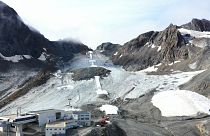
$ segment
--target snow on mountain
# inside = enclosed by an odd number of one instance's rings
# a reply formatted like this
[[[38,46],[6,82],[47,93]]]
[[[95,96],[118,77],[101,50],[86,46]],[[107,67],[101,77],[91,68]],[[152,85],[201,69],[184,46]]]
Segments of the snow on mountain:
[[[209,46],[209,40],[208,40],[210,37],[210,32],[202,32],[193,30],[183,29],[185,28],[181,28],[177,30],[179,30],[179,31],[185,38],[188,42],[198,47],[203,48],[207,46]],[[190,36],[187,36],[188,35]]]
[[[1,76],[0,83],[0,99],[2,99],[9,94],[10,94],[15,91],[17,90],[17,88],[23,84],[29,79],[37,74],[37,71],[27,70],[16,70],[18,71],[13,70],[12,71],[5,73],[0,73],[0,78]]]
[[[42,61],[46,61],[46,53],[43,52],[38,59]]]
[[[166,117],[175,116],[189,116],[196,115],[199,113],[203,113],[210,114],[209,107],[210,103],[210,99],[206,98],[206,97],[194,92],[183,90],[169,90],[171,91],[166,91],[160,92],[154,95],[152,99],[152,104],[160,109],[163,116],[168,116]]]
[[[25,59],[23,58],[30,59],[33,57],[29,55],[16,55],[8,57],[3,56],[0,52],[0,57],[4,59],[5,60],[10,61],[15,63],[20,62],[18,61]]]
[[[191,30],[186,29],[182,28],[181,28],[179,29],[178,29],[181,34],[188,34],[195,38],[210,38],[210,32],[203,32]]]
[[[62,74],[62,78],[58,78],[54,76],[51,78],[44,84],[38,87],[34,88],[28,93],[22,97],[17,99],[1,109],[0,114],[16,113],[16,107],[22,107],[22,112],[33,110],[37,110],[46,109],[52,108],[65,109],[68,103],[68,99],[71,99],[72,106],[79,106],[90,103],[95,103],[95,102],[104,104],[109,101],[101,99],[97,97],[97,87],[95,83],[94,79],[78,81],[72,81],[71,73],[65,72],[72,69],[76,69],[80,67],[90,67],[89,59],[84,55],[77,55],[69,64],[64,67]],[[110,100],[114,100],[120,97],[124,99],[129,98],[136,98],[145,93],[155,88],[161,91],[170,90],[177,90],[178,86],[190,80],[194,76],[202,72],[203,71],[191,72],[179,72],[168,75],[147,75],[144,71],[136,72],[130,72],[126,71],[120,67],[114,66],[110,60],[106,57],[100,54],[101,53],[97,53],[93,56],[96,61],[96,65],[111,70],[110,76],[104,78],[100,81],[102,89],[107,91],[109,95]],[[61,75],[61,73],[53,73],[56,75]]]
[[[195,69],[197,68],[197,61],[188,65],[190,67],[188,68]]]
[[[105,111],[106,114],[117,114],[118,110],[119,109],[115,106],[106,104],[107,105],[102,105],[100,108],[101,111]]]

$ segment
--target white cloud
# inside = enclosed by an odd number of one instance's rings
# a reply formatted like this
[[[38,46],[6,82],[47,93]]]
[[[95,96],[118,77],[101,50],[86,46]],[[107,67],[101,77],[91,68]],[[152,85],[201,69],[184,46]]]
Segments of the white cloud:
[[[185,23],[193,17],[205,17],[209,18],[208,7],[210,3],[208,0],[200,1],[193,0],[189,1],[185,0],[181,2],[177,0],[149,0],[145,1],[135,0],[130,1],[126,0],[108,0],[104,1],[94,0],[37,0],[34,1],[30,0],[3,0],[16,10],[24,21],[28,24],[39,30],[44,35],[51,40],[56,40],[70,37],[81,41],[91,47],[94,48],[103,42],[108,41],[121,44],[133,38],[146,31],[153,30],[160,30],[166,27],[171,22],[178,24]]]

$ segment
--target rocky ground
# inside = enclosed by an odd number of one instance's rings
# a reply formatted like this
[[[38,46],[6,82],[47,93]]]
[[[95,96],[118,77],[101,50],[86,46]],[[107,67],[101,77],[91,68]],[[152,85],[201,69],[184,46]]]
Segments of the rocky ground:
[[[210,98],[210,70],[206,70],[206,71],[198,75],[192,79],[192,80],[185,84],[180,86],[181,89],[190,90],[194,91],[207,97]]]
[[[210,131],[210,126],[209,128],[210,120],[210,115],[200,114],[199,116],[173,117],[164,117],[161,115],[161,111],[157,108],[151,103],[151,99],[155,91],[155,90],[151,92],[136,99],[131,99],[125,102],[118,100],[115,104],[120,107],[119,115],[115,116],[111,116],[111,124],[109,124],[104,127],[95,127],[91,128],[92,130],[85,136],[102,136],[100,135],[109,136],[208,136]],[[92,105],[91,109],[94,111],[94,106]],[[97,105],[95,107],[97,110]]]

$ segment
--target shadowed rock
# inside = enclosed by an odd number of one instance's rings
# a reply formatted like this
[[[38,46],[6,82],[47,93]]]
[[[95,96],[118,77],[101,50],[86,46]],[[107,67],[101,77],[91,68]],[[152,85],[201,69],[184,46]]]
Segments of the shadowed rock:
[[[90,67],[88,68],[83,68],[71,71],[73,72],[73,73],[72,77],[74,81],[84,80],[88,80],[95,77],[96,76],[105,77],[109,75],[111,71],[101,67]]]

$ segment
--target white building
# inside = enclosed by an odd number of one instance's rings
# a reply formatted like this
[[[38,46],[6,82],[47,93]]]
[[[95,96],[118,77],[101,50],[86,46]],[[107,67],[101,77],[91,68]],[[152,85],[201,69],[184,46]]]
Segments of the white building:
[[[49,123],[46,124],[45,131],[45,135],[48,136],[57,135],[61,136],[66,134],[66,130],[70,128],[77,128],[78,126],[78,115],[74,114],[69,115],[71,114],[68,115],[70,116],[66,116],[65,114],[64,120],[60,121],[53,122]]]
[[[39,126],[43,126],[48,123],[58,121],[62,119],[64,119],[65,111],[63,110],[52,109],[48,109],[46,110],[32,111],[26,114],[28,114],[37,115],[38,123]]]
[[[91,113],[90,112],[82,111],[74,111],[73,113],[78,115],[78,124],[81,125],[86,126],[90,126],[91,124]]]
[[[61,135],[65,136],[66,134],[66,122],[64,121],[55,121],[57,122],[53,122],[46,124],[45,132],[45,136],[51,136],[56,135],[63,136]]]

